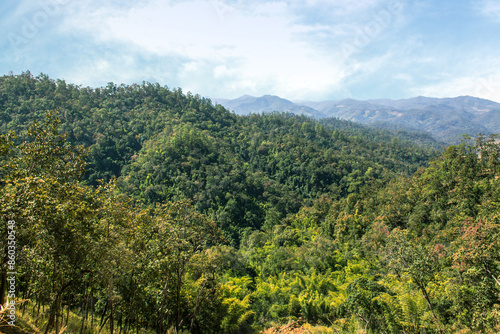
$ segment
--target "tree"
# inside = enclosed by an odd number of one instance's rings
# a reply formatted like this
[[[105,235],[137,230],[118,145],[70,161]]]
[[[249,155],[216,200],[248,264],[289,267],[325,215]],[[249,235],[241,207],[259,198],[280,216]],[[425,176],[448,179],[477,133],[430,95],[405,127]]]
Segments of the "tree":
[[[428,307],[434,319],[438,330],[441,331],[441,322],[437,315],[427,288],[428,284],[434,280],[435,275],[439,269],[440,265],[439,260],[439,254],[430,250],[430,246],[427,246],[421,243],[407,230],[402,230],[397,228],[392,231],[388,237],[387,245],[383,250],[384,261],[388,266],[388,268],[400,276],[404,273],[408,275],[420,291],[425,299]]]
[[[0,234],[1,238],[0,251],[1,264],[0,269],[0,305],[5,305],[5,294],[7,283],[7,272],[13,270],[8,270],[8,248],[9,242],[8,238],[9,234],[9,226],[6,222],[11,221],[15,222],[16,214],[14,210],[16,200],[15,197],[15,192],[12,186],[12,182],[11,175],[12,171],[17,169],[17,167],[12,161],[12,157],[9,156],[14,146],[13,139],[16,137],[11,133],[4,135],[0,135],[0,175],[1,179],[0,186],[0,218],[2,223],[0,226]],[[11,227],[12,233],[16,233],[15,228],[15,223]],[[15,249],[15,238],[14,236],[14,251]]]
[[[215,223],[202,214],[194,211],[189,202],[170,202],[155,209],[154,234],[148,248],[152,255],[150,265],[151,275],[156,278],[153,284],[159,292],[158,324],[160,334],[164,329],[164,319],[172,317],[174,327],[178,330],[185,327],[192,329],[202,307],[208,296],[207,292],[214,283],[214,277],[205,272],[209,267],[206,250],[212,245],[219,243],[222,239],[220,232]],[[201,279],[201,283],[197,285],[190,285],[186,283],[189,279]],[[197,262],[204,269],[196,275],[193,271]],[[195,287],[197,291],[189,291],[189,287]],[[190,318],[192,320],[188,326],[187,322]]]
[[[47,112],[45,124],[35,123],[27,131],[28,139],[15,148],[9,163],[10,174],[3,181],[7,183],[3,189],[6,201],[2,207],[2,217],[12,217],[16,222],[16,242],[19,260],[24,257],[25,261],[20,263],[31,276],[26,279],[37,279],[38,293],[42,290],[51,291],[51,309],[46,332],[55,327],[58,332],[58,316],[63,293],[86,273],[91,271],[92,242],[95,238],[95,216],[94,212],[95,196],[92,190],[80,185],[77,181],[84,171],[83,149],[69,144],[66,140],[66,136],[58,133],[58,121],[51,112]],[[5,286],[5,269],[3,270],[1,290],[3,295]],[[4,139],[3,152],[11,145]]]
[[[368,328],[373,331],[380,330],[385,327],[384,316],[384,305],[381,298],[376,298],[386,291],[385,287],[377,283],[362,277],[356,279],[346,287],[346,300],[344,306],[348,312],[353,314],[365,323],[365,332]]]
[[[462,271],[475,267],[479,268],[500,287],[500,281],[496,272],[500,261],[500,226],[495,222],[490,220],[476,219],[466,219],[463,223],[461,230],[462,236],[455,243],[458,248],[453,255],[454,266]]]

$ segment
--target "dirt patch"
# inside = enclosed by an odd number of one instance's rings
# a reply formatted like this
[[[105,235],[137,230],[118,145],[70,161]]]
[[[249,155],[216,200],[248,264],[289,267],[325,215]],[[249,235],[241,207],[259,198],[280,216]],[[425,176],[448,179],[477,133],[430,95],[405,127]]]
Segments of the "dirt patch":
[[[294,321],[287,324],[286,325],[273,327],[261,332],[261,334],[283,334],[287,333],[296,334],[302,334],[311,333],[309,330],[304,327],[303,322]]]

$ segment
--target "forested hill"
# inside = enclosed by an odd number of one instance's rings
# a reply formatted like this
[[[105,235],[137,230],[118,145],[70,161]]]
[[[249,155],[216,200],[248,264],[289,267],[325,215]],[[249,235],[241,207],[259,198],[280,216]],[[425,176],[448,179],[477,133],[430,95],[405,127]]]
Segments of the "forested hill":
[[[162,333],[194,334],[289,333],[292,328],[304,333],[391,333],[489,333],[500,333],[500,146],[495,136],[470,138],[444,149],[428,148],[436,143],[415,133],[370,130],[354,123],[330,119],[321,123],[303,116],[276,113],[240,117],[198,96],[153,84],[83,88],[46,77],[27,74],[0,77],[0,222],[0,303],[10,310],[0,312],[1,332],[11,332],[13,323],[31,333]]]
[[[393,173],[413,174],[419,166],[425,166],[436,151],[423,146],[438,148],[439,144],[427,136],[403,132],[398,133],[371,129],[345,121],[330,119],[319,122],[307,117],[276,113],[262,115],[238,116],[202,97],[150,83],[129,86],[110,84],[102,88],[85,88],[43,75],[35,77],[28,73],[15,76],[3,76],[0,80],[0,105],[1,131],[14,130],[20,134],[31,122],[43,119],[45,110],[56,110],[61,120],[62,131],[68,133],[70,141],[91,148],[90,163],[86,178],[91,185],[116,176],[120,188],[137,199],[150,204],[181,199],[192,199],[200,212],[209,213],[233,239],[238,239],[239,231],[246,228],[260,228],[269,217],[283,218],[323,194],[329,194],[334,198],[344,197],[371,182],[378,182]]]

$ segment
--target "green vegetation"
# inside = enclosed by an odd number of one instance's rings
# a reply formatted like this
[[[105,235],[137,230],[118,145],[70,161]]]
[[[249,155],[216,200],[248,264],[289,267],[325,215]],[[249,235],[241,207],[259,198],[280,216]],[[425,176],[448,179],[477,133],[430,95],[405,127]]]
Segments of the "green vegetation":
[[[71,331],[85,333],[105,328],[108,333],[143,331],[162,333],[256,333],[269,327],[299,322],[312,332],[351,333],[493,333],[500,331],[500,230],[499,226],[500,170],[500,147],[493,138],[466,139],[438,154],[435,143],[411,134],[369,129],[334,119],[321,123],[306,117],[275,113],[262,115],[237,116],[201,97],[150,84],[89,89],[25,73],[0,78],[0,145],[2,265],[0,302],[5,303],[8,263],[9,220],[15,221],[16,253],[16,298],[31,300],[18,306],[20,311],[40,317],[45,333],[62,331],[71,313]]]

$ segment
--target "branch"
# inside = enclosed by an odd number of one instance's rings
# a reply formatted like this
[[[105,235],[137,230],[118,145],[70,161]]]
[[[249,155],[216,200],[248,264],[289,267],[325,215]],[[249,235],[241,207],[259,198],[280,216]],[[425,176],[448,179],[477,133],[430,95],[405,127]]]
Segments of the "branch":
[[[489,273],[496,283],[500,286],[500,282],[494,275],[487,267],[487,265],[484,259],[482,260],[483,264],[483,269],[487,272]]]

